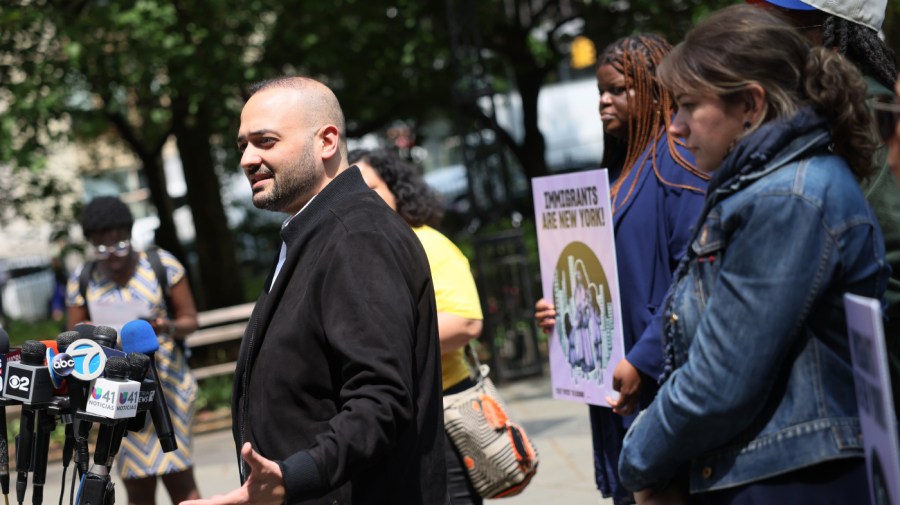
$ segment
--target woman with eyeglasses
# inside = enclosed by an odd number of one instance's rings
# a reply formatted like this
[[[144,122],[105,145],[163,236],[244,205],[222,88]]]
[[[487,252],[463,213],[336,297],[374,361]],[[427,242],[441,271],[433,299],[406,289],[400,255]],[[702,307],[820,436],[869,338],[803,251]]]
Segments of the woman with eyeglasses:
[[[105,196],[96,198],[87,204],[82,213],[80,222],[84,236],[92,246],[94,260],[86,262],[68,282],[66,299],[69,329],[80,323],[91,323],[91,307],[105,306],[145,304],[146,318],[158,335],[159,348],[155,355],[156,365],[176,433],[178,450],[164,454],[149,416],[144,429],[124,437],[117,457],[120,474],[126,488],[129,505],[153,505],[157,477],[161,477],[174,504],[200,497],[193,475],[191,452],[191,430],[198,385],[177,342],[197,328],[197,313],[184,268],[171,254],[164,250],[136,251],[131,244],[131,230],[134,220],[129,208],[116,197]],[[165,272],[166,279],[161,283],[156,271]],[[163,288],[168,286],[168,302]]]

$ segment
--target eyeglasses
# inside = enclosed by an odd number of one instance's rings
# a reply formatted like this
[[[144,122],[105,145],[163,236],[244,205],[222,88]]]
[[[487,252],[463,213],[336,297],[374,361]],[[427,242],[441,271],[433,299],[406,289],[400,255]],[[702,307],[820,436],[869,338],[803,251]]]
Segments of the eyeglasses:
[[[886,143],[893,137],[898,120],[900,120],[900,104],[895,103],[874,101],[873,108],[875,111],[876,120],[878,131],[882,141]]]
[[[131,247],[130,239],[126,239],[112,245],[107,245],[101,244],[95,246],[96,255],[98,259],[105,259],[112,255],[119,257],[124,257],[129,254]]]

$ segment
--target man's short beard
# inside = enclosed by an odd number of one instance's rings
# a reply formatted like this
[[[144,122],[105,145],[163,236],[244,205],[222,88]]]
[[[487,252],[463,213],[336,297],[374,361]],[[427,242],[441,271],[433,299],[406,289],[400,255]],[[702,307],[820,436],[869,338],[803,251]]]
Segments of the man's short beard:
[[[308,195],[317,185],[319,181],[319,175],[316,170],[314,157],[309,149],[303,151],[302,157],[290,166],[284,167],[274,173],[272,189],[267,193],[253,195],[253,205],[260,209],[276,212],[280,212],[287,208],[303,195]]]

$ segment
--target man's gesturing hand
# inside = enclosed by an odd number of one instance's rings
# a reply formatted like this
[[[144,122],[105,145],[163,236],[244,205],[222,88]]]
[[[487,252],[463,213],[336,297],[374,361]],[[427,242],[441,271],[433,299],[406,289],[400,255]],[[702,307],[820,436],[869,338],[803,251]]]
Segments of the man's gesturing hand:
[[[217,495],[207,499],[184,501],[180,505],[239,505],[248,504],[271,505],[281,505],[284,501],[286,492],[280,467],[276,462],[266,459],[254,451],[249,443],[245,443],[242,448],[241,455],[250,468],[250,476],[241,487],[223,495]]]

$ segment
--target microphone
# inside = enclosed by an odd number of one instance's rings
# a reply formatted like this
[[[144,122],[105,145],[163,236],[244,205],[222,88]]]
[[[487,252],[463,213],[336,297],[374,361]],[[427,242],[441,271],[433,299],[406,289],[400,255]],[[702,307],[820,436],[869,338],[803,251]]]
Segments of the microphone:
[[[95,326],[89,323],[79,323],[74,326],[73,331],[79,332],[79,339],[85,338],[88,339],[93,339],[93,337]]]
[[[83,324],[75,326],[79,337],[89,336],[85,338],[80,338],[68,344],[65,354],[71,358],[72,368],[67,378],[69,386],[71,408],[76,417],[74,429],[75,445],[75,461],[80,475],[85,475],[89,461],[88,446],[87,440],[91,429],[91,419],[79,418],[87,407],[88,396],[91,381],[101,376],[106,366],[108,357],[124,357],[125,353],[116,349],[103,346],[93,340],[96,328],[104,328]],[[110,343],[110,330],[100,330],[100,336],[106,343]],[[63,374],[68,367],[68,361],[65,367],[61,367],[58,371]],[[114,346],[116,341],[111,341]]]
[[[57,368],[57,373],[61,375],[67,373],[67,382],[70,401],[70,407],[74,417],[72,428],[74,459],[78,474],[82,476],[87,472],[89,460],[88,439],[91,428],[91,422],[78,417],[79,410],[83,411],[86,407],[89,382],[96,372],[98,377],[105,365],[106,355],[93,346],[101,347],[92,340],[93,336],[94,326],[89,324],[80,324],[75,326],[75,331],[65,332],[58,337],[58,347],[62,348],[60,338],[66,341],[65,351],[53,359],[65,360],[58,357],[64,354],[69,357],[64,367]],[[73,375],[77,364],[79,371],[79,376]],[[69,359],[72,364],[72,369],[67,371]],[[74,352],[80,356],[78,360],[70,353]],[[73,336],[75,340],[69,341]]]
[[[134,417],[137,411],[138,399],[140,388],[140,383],[129,379],[130,369],[128,361],[121,357],[110,357],[106,363],[105,376],[95,379],[91,386],[91,393],[87,400],[85,412],[93,415],[110,419],[121,419]]]
[[[21,361],[21,350],[17,348],[18,349],[12,349],[5,353],[0,353],[0,401],[6,402],[6,405],[14,405],[20,403],[15,400],[2,399],[2,390],[3,392],[6,376],[7,364],[11,362],[17,362]]]
[[[53,397],[50,388],[52,384],[49,377],[49,370],[43,365],[46,347],[43,343],[33,340],[28,340],[23,344],[21,354],[21,363],[7,363],[7,374],[3,393],[4,397],[21,400],[24,404],[20,414],[20,431],[16,438],[16,464],[17,470],[16,493],[18,502],[22,504],[27,485],[28,473],[33,469],[34,459],[35,425],[37,409],[32,404],[45,403]]]
[[[56,422],[54,416],[45,409],[39,409],[36,413],[36,430],[34,442],[34,452],[32,458],[33,470],[34,474],[33,479],[32,502],[35,505],[40,505],[43,500],[43,490],[46,479],[48,456],[51,434],[56,429]]]
[[[115,348],[118,338],[118,334],[115,328],[108,326],[95,326],[93,333],[93,340],[105,347],[111,348]]]
[[[140,382],[141,386],[138,401],[138,412],[135,418],[129,420],[127,427],[128,431],[136,432],[142,430],[146,422],[146,415],[148,410],[152,407],[155,396],[155,390],[156,382],[147,377],[150,365],[150,358],[146,355],[135,352],[131,352],[127,354],[127,359],[131,368],[131,379]]]
[[[8,362],[6,365],[3,397],[12,400],[17,400],[29,405],[34,404],[48,403],[53,399],[52,386],[49,369],[44,364],[46,347],[43,343],[33,340],[29,340],[24,343],[21,352],[21,362]]]
[[[135,381],[128,379],[131,371],[128,361],[124,358],[113,357],[107,362],[106,377],[95,379],[88,403],[87,412],[110,419],[124,419],[132,417],[136,414],[140,384]],[[95,449],[94,460],[95,465],[111,466],[114,457],[124,435],[127,421],[119,421],[110,425],[105,423],[100,425]]]
[[[125,353],[117,349],[104,346],[93,340],[89,339],[77,339],[68,346],[66,353],[73,359],[73,367],[70,375],[78,380],[89,381],[96,379],[102,375],[108,358],[113,357],[125,358]]]
[[[0,403],[0,488],[8,504],[9,485],[10,481],[9,476],[9,456],[7,436],[7,429],[6,408],[5,404]],[[0,354],[2,354],[5,362],[5,355],[9,352],[9,334],[0,326]],[[5,363],[0,363],[0,379],[5,378]]]
[[[66,352],[69,345],[79,339],[80,333],[73,331],[69,331],[59,334],[55,342],[55,347],[58,352],[48,347],[47,352],[47,363],[50,373],[51,380],[55,389],[61,394],[67,394],[65,378],[69,375],[74,367],[74,362],[71,357]]]
[[[65,480],[68,467],[72,459],[75,445],[74,425],[75,421],[73,415],[79,405],[83,405],[85,393],[81,382],[75,380],[69,381],[65,379],[71,372],[74,367],[74,360],[66,353],[68,346],[81,336],[77,331],[67,331],[58,335],[56,340],[58,352],[48,364],[51,374],[51,378],[56,385],[57,379],[61,385],[64,379],[69,397],[68,421],[65,416],[61,416],[65,424],[65,436],[62,454],[63,471],[62,476],[62,489],[65,489]]]
[[[151,325],[146,320],[133,320],[124,325],[121,333],[123,350],[127,352],[135,352],[147,355],[150,359],[149,377],[155,382],[154,399],[150,411],[151,417],[162,448],[164,452],[171,452],[177,449],[177,443],[168,408],[163,394],[161,385],[154,361],[154,354],[159,347],[157,337]]]

